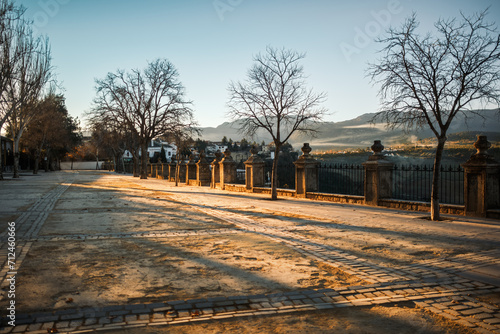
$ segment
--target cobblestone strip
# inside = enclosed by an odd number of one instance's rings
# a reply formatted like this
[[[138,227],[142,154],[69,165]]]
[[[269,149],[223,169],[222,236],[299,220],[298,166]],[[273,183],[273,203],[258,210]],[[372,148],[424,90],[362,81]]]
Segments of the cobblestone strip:
[[[476,294],[500,291],[500,289],[480,283],[475,283],[464,279],[458,283],[452,282],[447,286],[436,283],[405,283],[391,284],[387,283],[344,288],[294,291],[263,295],[219,297],[174,301],[162,303],[108,306],[99,308],[68,309],[52,312],[18,315],[15,328],[5,327],[0,329],[0,334],[21,332],[38,333],[47,333],[47,329],[56,328],[59,333],[85,333],[117,328],[122,329],[140,326],[156,326],[252,316],[277,315],[288,313],[320,310],[347,307],[366,306],[404,302],[414,302],[423,307],[463,324],[469,323],[468,327],[500,330],[499,310],[487,304],[479,302],[465,295],[473,290]]]
[[[43,196],[38,200],[16,220],[16,260],[15,258],[16,270],[20,267],[33,242],[29,239],[35,239],[43,225],[49,213],[53,208],[58,199],[72,183],[66,183],[58,186]],[[7,235],[7,230],[0,234],[0,248],[1,260],[0,279],[0,300],[6,297],[5,288],[8,284],[7,277],[7,273],[11,271],[8,266]]]
[[[16,220],[16,238],[30,238],[37,235],[49,213],[53,208],[58,199],[71,184],[72,183],[66,183],[60,185],[41,197],[28,209],[19,216]],[[0,240],[4,241],[6,237],[6,232],[3,232],[0,236]]]
[[[453,321],[463,326],[474,329],[479,332],[492,333],[498,333],[500,330],[500,310],[493,306],[479,301],[467,295],[454,295],[452,296],[446,296],[437,298],[433,298],[420,301],[415,301],[417,305],[443,317]]]
[[[410,265],[407,270],[436,270],[436,269],[449,274],[453,274],[461,271],[473,269],[493,264],[500,263],[500,250],[495,249],[478,253],[468,254],[461,254],[453,257],[426,261],[420,264]]]
[[[177,230],[173,232],[155,231],[142,231],[130,233],[99,233],[88,235],[90,234],[81,234],[49,236],[38,236],[27,240],[30,241],[56,241],[79,240],[83,241],[92,240],[112,239],[135,238],[166,238],[171,237],[194,236],[210,235],[233,234],[245,232],[240,229],[234,228],[228,228],[226,229],[191,230]],[[6,241],[1,239],[0,239],[2,241]]]
[[[241,229],[206,230],[201,233],[237,233],[251,231],[285,244],[306,255],[338,267],[347,272],[374,284],[363,286],[343,288],[299,291],[264,295],[221,297],[197,299],[164,303],[110,306],[99,308],[72,309],[16,316],[17,326],[0,328],[0,333],[47,333],[49,329],[57,328],[59,333],[86,333],[112,329],[120,329],[149,326],[157,326],[242,317],[272,315],[345,307],[364,306],[402,302],[413,302],[426,309],[477,331],[491,333],[500,332],[500,311],[495,307],[477,300],[470,296],[500,292],[500,288],[455,276],[456,272],[498,262],[499,251],[490,251],[477,254],[466,254],[446,259],[433,260],[418,264],[389,269],[370,263],[366,260],[330,246],[313,243],[294,232],[295,228],[266,227],[258,224],[249,216],[204,207],[203,212],[236,224]],[[70,240],[82,238],[109,238],[199,236],[201,231],[178,231],[174,232],[150,231],[151,232],[101,234],[96,236],[78,235],[55,237]],[[26,254],[34,240],[54,240],[53,237],[35,237],[22,242],[20,258]],[[52,200],[47,196],[47,205],[53,207],[62,192]]]
[[[343,270],[347,273],[358,277],[370,283],[377,283],[407,280],[454,279],[457,272],[497,263],[500,263],[500,250],[494,250],[471,254],[462,254],[451,258],[431,260],[421,263],[390,268],[379,266],[359,257],[334,247],[311,242],[305,237],[293,232],[296,228],[267,227],[257,223],[249,216],[216,209],[204,208],[203,212],[235,224],[241,228],[270,238],[274,240],[285,244],[303,254]]]
[[[420,305],[433,312],[479,332],[500,333],[500,311],[496,308],[490,306],[488,312],[478,305],[488,305],[477,301],[473,298],[461,295],[470,288],[469,294],[480,294],[485,285],[480,282],[465,281],[455,274],[459,272],[493,264],[500,263],[500,250],[493,250],[470,254],[464,254],[449,258],[433,260],[407,266],[399,266],[392,269],[381,268],[355,256],[328,246],[311,243],[289,229],[284,229],[260,226],[247,216],[213,210],[209,209],[207,213],[236,224],[240,227],[269,237],[287,244],[298,251],[318,260],[340,268],[344,271],[370,282],[390,283],[398,280],[419,281],[423,282],[432,280],[441,284],[438,289],[442,295],[438,297],[435,291],[426,292],[422,286],[414,290],[415,285],[408,286],[404,291],[422,293],[403,298],[408,298],[415,301],[424,298],[452,298],[452,303],[460,304],[463,297],[469,301],[457,307],[463,307],[465,313],[459,313],[452,307],[447,311],[442,311],[444,306],[436,302],[432,303],[440,306],[441,308],[434,306],[427,307],[425,302]],[[488,288],[500,291],[496,287],[489,286]],[[393,289],[398,285],[391,285]]]
[[[254,221],[251,217],[240,214],[235,214],[230,212],[208,208],[203,208],[203,212],[205,213],[232,223],[245,230],[260,234],[274,240],[285,244],[301,253],[333,266],[340,268],[347,273],[358,277],[370,283],[378,283],[395,281],[416,279],[416,277],[409,275],[401,275],[401,269],[397,269],[381,267],[375,264],[370,263],[366,260],[330,246],[314,243],[305,237],[293,232],[288,229],[269,227],[262,226]]]

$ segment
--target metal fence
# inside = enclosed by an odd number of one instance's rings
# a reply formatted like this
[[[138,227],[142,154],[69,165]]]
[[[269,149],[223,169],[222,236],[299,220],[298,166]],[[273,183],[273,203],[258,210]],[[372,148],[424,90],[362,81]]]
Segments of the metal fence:
[[[392,199],[412,201],[430,202],[432,186],[433,167],[425,165],[394,165],[392,172]],[[319,168],[319,193],[364,196],[364,187],[365,171],[364,166],[352,164],[322,164]],[[440,203],[462,205],[464,204],[464,171],[462,167],[458,166],[441,166],[440,183]],[[278,165],[278,188],[287,189],[295,189],[295,165],[286,163]],[[272,163],[266,163],[264,169],[266,186],[270,186],[272,174]],[[132,173],[133,169],[132,163],[117,164],[117,171],[121,172]],[[238,169],[236,173],[236,184],[245,184],[245,169]]]
[[[403,165],[399,166],[394,166],[393,173],[393,198],[397,199],[415,201],[430,202],[431,197],[433,170],[433,166]],[[440,172],[440,203],[464,205],[464,169],[460,166],[441,166]]]
[[[291,164],[279,164],[277,174],[278,172],[278,188],[285,189],[295,189],[295,166],[292,162]],[[265,182],[270,186],[272,175],[272,163],[266,163],[264,168],[265,176]]]
[[[121,173],[127,173],[132,174],[133,172],[133,163],[131,162],[127,162],[123,163],[119,162],[115,167],[115,171]]]
[[[324,193],[354,195],[364,196],[364,167],[361,165],[337,164],[330,164],[328,165],[321,165],[319,169],[319,192]]]
[[[246,174],[245,169],[237,169],[236,174],[236,179],[235,184],[245,184],[246,182]]]

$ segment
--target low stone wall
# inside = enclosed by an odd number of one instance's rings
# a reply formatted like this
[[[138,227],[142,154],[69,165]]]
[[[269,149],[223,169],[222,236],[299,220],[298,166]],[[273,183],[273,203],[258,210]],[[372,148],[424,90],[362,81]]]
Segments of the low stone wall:
[[[79,162],[61,162],[60,165],[61,170],[91,170],[102,169],[102,167],[104,163],[104,161],[99,161],[98,166],[98,168],[96,168],[96,161],[83,161]]]
[[[422,212],[429,212],[431,205],[427,202],[407,201],[391,199],[393,195],[393,183],[394,163],[383,154],[384,147],[378,139],[371,147],[373,153],[363,165],[364,171],[364,196],[319,193],[319,162],[310,155],[311,149],[308,143],[304,143],[302,150],[303,154],[294,163],[295,167],[296,189],[277,189],[278,196],[287,197],[306,198],[312,200],[390,208],[404,210]],[[500,219],[500,187],[498,181],[500,177],[500,164],[492,159],[486,152],[491,145],[487,140],[486,136],[478,136],[478,141],[473,145],[478,151],[462,166],[464,170],[464,205],[458,205],[440,204],[440,213]],[[210,186],[216,189],[221,189],[234,192],[249,192],[270,195],[271,191],[270,187],[263,187],[263,162],[257,155],[257,150],[252,149],[252,155],[245,163],[245,175],[247,184],[252,187],[251,191],[241,184],[235,184],[237,172],[236,165],[229,150],[224,151],[224,158],[220,161],[220,153],[211,164],[212,168],[211,178],[215,184],[208,180],[204,181],[189,180],[187,184],[194,186]],[[198,166],[198,179],[204,179],[209,177],[206,163],[200,154],[200,161],[196,165],[191,155],[189,164],[181,163],[179,169],[193,180],[194,167]],[[163,178],[157,171],[157,165],[151,164],[148,169],[148,174],[153,177]],[[201,165],[205,171],[201,174]],[[180,174],[181,180],[186,179]]]
[[[228,191],[237,192],[247,192],[246,185],[240,184],[225,184],[224,186],[224,190]],[[287,197],[295,197],[295,190],[291,189],[278,189],[278,196]],[[253,193],[264,194],[271,194],[271,188],[267,187],[254,187],[253,189]],[[219,185],[220,184],[216,184],[216,189],[221,189]]]
[[[225,188],[224,190],[235,192],[246,192],[246,186],[241,184],[224,184]],[[217,189],[221,189],[219,182],[216,186]]]
[[[487,217],[489,218],[496,219],[500,219],[500,210],[487,210]]]
[[[289,189],[277,189],[278,195],[278,196],[287,197],[295,197],[296,193],[295,190]],[[254,187],[254,193],[267,194],[271,195],[271,188],[265,187]]]
[[[401,200],[387,199],[379,200],[379,206],[397,209],[412,211],[429,212],[430,210],[430,203],[428,202],[405,201]],[[440,204],[440,213],[459,215],[464,215],[464,206],[462,205]]]
[[[383,199],[378,201],[378,207],[384,207],[407,211],[428,212],[430,211],[430,202],[422,202],[398,200],[392,199]],[[333,202],[336,203],[351,204],[364,205],[364,196],[334,194],[311,192],[306,192],[306,198],[312,200]],[[461,215],[465,215],[465,209],[463,205],[440,204],[440,212],[446,214]],[[246,185],[242,184],[224,184],[224,190],[234,192],[247,192]],[[278,196],[285,197],[296,197],[296,192],[292,189],[278,189]],[[267,187],[254,187],[253,193],[264,194],[271,195],[271,188]],[[488,210],[487,214],[487,218],[500,219],[500,210]],[[190,180],[189,184],[192,186],[201,186],[196,180]],[[215,183],[215,189],[221,189],[220,183]]]
[[[362,196],[349,195],[333,194],[321,193],[311,192],[307,192],[306,194],[306,198],[313,200],[327,201],[339,203],[350,204],[364,204],[364,197]]]
[[[193,179],[188,179],[190,180],[187,180],[186,184],[190,186],[198,186],[197,180]]]

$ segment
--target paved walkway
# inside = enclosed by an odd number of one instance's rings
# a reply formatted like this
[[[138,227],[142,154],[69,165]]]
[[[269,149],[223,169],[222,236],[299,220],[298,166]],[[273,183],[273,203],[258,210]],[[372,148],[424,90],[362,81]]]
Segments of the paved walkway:
[[[92,173],[55,173],[29,179],[0,182],[0,217],[2,222],[16,221],[16,251],[15,268],[8,267],[8,232],[5,228],[0,235],[0,256],[1,270],[0,277],[1,299],[6,300],[9,286],[8,278],[22,266],[27,253],[34,244],[73,240],[78,241],[95,240],[193,237],[205,235],[230,235],[250,232],[293,249],[306,257],[335,267],[368,283],[362,286],[301,290],[269,294],[224,296],[162,302],[65,309],[39,313],[16,314],[16,327],[7,326],[5,317],[0,333],[46,333],[55,328],[61,333],[86,333],[104,330],[152,326],[165,326],[174,324],[263,315],[273,315],[348,307],[354,307],[408,301],[464,326],[486,333],[500,333],[500,311],[495,304],[482,301],[481,296],[500,292],[500,222],[492,220],[470,219],[463,217],[451,217],[450,221],[428,224],[416,217],[422,214],[356,206],[351,206],[292,199],[274,202],[262,200],[262,196],[250,194],[236,194],[196,187],[169,187],[168,192],[179,202],[195,211],[221,219],[235,227],[220,229],[153,230],[116,233],[87,233],[67,234],[62,231],[56,235],[43,235],[39,233],[60,198],[82,175],[92,179]],[[258,214],[251,211],[235,210],[231,196],[240,196],[249,206],[258,205],[260,210],[297,212],[321,218],[340,220],[347,225],[332,223],[314,227],[316,232],[348,227],[352,229],[380,228],[379,223],[390,231],[392,226],[406,226],[409,233],[426,233],[432,236],[447,233],[459,239],[478,240],[489,245],[488,249],[412,263],[386,266],[364,255],[309,239],[302,231],[313,227],[305,226],[282,226],[263,224],[255,219]],[[166,181],[147,180],[150,189],[165,189]]]

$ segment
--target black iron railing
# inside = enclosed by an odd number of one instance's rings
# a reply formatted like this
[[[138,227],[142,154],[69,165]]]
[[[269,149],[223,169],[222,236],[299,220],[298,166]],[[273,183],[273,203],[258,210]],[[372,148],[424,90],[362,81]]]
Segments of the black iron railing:
[[[295,166],[292,162],[291,164],[279,164],[277,173],[278,175],[278,188],[285,189],[295,189]],[[264,169],[265,175],[265,182],[270,185],[271,181],[272,173],[272,164],[266,164]]]
[[[433,166],[403,165],[399,166],[394,166],[393,173],[393,198],[397,199],[415,201],[430,202],[431,198],[433,171]],[[458,166],[441,166],[440,173],[440,191],[439,193],[440,203],[447,204],[453,204],[464,205],[464,172],[462,167]]]
[[[236,174],[236,179],[235,184],[245,184],[246,177],[246,173],[244,169],[237,169]]]
[[[330,164],[328,165],[321,165],[319,169],[319,192],[335,194],[355,195],[364,196],[364,167],[361,165],[337,164]]]

